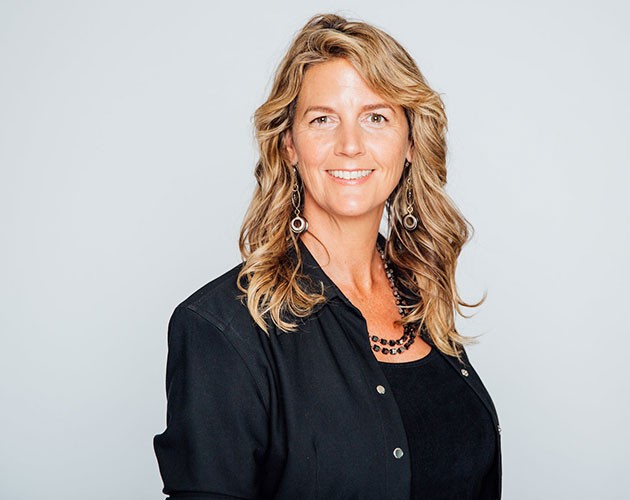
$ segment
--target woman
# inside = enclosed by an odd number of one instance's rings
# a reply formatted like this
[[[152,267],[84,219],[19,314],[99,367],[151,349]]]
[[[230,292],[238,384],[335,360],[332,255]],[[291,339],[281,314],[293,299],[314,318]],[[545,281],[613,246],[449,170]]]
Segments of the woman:
[[[176,308],[169,324],[167,429],[154,443],[167,494],[174,498],[225,499],[500,499],[500,431],[494,406],[461,346],[467,340],[455,331],[454,311],[468,305],[457,294],[454,278],[456,259],[469,234],[467,224],[445,194],[445,115],[440,97],[429,88],[410,55],[387,34],[367,24],[348,21],[336,15],[315,16],[299,31],[277,72],[269,98],[257,111],[254,120],[261,155],[255,173],[258,183],[241,232],[240,244],[244,262],[196,292]],[[384,209],[388,218],[388,238],[378,234]]]

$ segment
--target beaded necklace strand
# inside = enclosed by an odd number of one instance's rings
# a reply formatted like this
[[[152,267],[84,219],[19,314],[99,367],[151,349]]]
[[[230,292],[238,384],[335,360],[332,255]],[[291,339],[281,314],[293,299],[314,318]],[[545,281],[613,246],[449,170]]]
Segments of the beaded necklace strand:
[[[376,352],[380,352],[387,355],[394,355],[399,354],[409,349],[414,342],[417,335],[416,329],[417,325],[408,323],[404,325],[404,331],[402,336],[397,339],[383,339],[375,335],[370,334],[370,339],[372,343],[372,350]],[[384,266],[385,272],[394,296],[399,313],[403,318],[408,314],[404,307],[406,304],[402,298],[396,285],[395,280],[394,273],[390,263],[386,257],[384,250],[377,245],[378,251]]]

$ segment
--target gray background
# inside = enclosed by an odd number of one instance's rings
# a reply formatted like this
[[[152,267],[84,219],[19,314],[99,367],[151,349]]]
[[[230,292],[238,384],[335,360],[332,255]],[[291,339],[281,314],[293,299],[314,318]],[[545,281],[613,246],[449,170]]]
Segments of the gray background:
[[[365,1],[281,2],[68,2],[6,1],[0,3],[0,339],[0,497],[15,499],[160,499],[161,484],[150,441],[165,425],[164,377],[167,321],[175,305],[199,287],[238,262],[237,232],[253,186],[254,144],[250,118],[269,90],[271,74],[294,33],[314,12],[339,11],[384,27],[409,49],[433,87],[443,94],[450,120],[449,192],[477,231],[463,252],[457,274],[463,298],[474,302],[487,289],[488,299],[471,320],[457,320],[463,334],[484,336],[469,354],[495,400],[503,429],[505,499],[628,499],[629,388],[627,305],[629,224],[628,171],[629,95],[627,8],[622,1],[432,2]]]

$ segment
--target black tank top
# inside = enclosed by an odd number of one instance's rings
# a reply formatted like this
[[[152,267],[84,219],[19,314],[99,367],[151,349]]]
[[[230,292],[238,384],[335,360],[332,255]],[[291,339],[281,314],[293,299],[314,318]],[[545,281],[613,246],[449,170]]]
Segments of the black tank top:
[[[483,480],[491,470],[495,457],[495,440],[494,427],[489,413],[475,393],[439,353],[433,347],[429,354],[419,360],[403,363],[380,363],[400,410],[408,440],[412,476],[411,499],[444,500],[486,500],[488,487]]]

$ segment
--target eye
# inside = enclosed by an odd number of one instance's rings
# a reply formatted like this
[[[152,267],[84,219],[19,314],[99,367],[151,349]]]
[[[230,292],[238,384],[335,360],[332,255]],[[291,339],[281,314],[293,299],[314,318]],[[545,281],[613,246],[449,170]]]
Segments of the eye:
[[[320,124],[324,124],[328,123],[329,119],[329,117],[324,115],[325,116],[320,116],[312,120],[310,123],[318,125]]]
[[[369,117],[369,122],[377,124],[381,124],[387,121],[387,120],[384,115],[377,113],[371,113]]]

